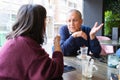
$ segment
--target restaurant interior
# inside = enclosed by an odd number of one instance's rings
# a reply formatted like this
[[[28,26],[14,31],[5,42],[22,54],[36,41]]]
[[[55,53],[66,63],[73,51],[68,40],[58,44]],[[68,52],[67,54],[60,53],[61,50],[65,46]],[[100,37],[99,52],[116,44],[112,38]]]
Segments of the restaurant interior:
[[[2,46],[6,40],[5,37],[7,33],[11,31],[11,25],[14,23],[16,16],[17,11],[22,4],[30,3],[35,4],[35,3],[44,5],[46,8],[48,13],[47,16],[47,21],[48,19],[46,32],[47,38],[47,44],[43,45],[43,46],[48,53],[51,53],[48,55],[52,56],[52,52],[53,40],[56,34],[58,34],[59,28],[63,25],[67,23],[65,23],[66,11],[67,11],[74,8],[79,10],[80,12],[81,10],[83,21],[83,25],[89,26],[92,28],[95,22],[97,21],[99,23],[97,24],[104,23],[104,25],[101,30],[98,31],[96,35],[101,45],[102,50],[101,53],[101,57],[99,58],[92,58],[94,59],[94,63],[92,66],[92,77],[87,77],[83,76],[82,72],[83,68],[82,64],[83,60],[82,59],[75,56],[64,56],[64,62],[65,66],[64,67],[63,80],[120,80],[120,35],[120,0],[11,0],[13,1],[7,0],[1,0],[0,3],[0,47],[2,47]],[[94,72],[93,66],[97,66],[94,68],[96,69]],[[89,65],[87,69],[91,69]],[[22,3],[17,3],[20,1]],[[10,6],[11,6],[11,8],[7,8]]]

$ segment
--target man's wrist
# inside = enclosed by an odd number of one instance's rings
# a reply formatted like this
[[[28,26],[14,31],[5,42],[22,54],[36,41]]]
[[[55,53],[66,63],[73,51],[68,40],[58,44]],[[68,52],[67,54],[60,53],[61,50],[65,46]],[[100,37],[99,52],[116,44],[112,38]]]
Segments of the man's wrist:
[[[77,36],[77,34],[73,33],[72,35],[75,39]]]
[[[92,40],[95,39],[95,35],[90,35],[90,39]]]

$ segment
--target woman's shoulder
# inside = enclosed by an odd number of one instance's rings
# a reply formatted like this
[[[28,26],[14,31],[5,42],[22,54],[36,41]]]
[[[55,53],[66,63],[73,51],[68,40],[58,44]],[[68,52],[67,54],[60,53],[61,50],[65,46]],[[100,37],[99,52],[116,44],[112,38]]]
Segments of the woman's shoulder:
[[[35,44],[35,41],[29,38],[20,36],[18,37],[17,37],[10,39],[6,40],[5,44],[1,47],[4,47],[4,49],[10,48],[9,49],[13,51],[19,50],[18,51],[22,50],[21,51],[25,50],[25,52],[27,48],[28,50],[30,44],[31,45]]]

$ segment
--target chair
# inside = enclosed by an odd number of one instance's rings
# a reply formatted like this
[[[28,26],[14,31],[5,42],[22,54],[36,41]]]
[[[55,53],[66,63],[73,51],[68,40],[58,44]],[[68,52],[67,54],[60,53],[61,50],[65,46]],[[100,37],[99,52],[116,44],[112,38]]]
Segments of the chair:
[[[101,49],[102,47],[101,54],[99,55],[103,55],[103,56],[114,53],[114,47],[110,45],[107,45],[101,44]],[[99,41],[102,40],[112,40],[108,37],[104,36],[96,36]]]

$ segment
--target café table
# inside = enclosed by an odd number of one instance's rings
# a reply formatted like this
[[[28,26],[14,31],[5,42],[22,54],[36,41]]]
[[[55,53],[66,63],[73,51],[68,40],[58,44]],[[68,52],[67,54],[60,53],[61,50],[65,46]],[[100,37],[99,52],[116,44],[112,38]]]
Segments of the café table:
[[[108,45],[116,46],[120,46],[120,42],[117,40],[99,40],[101,44]]]
[[[116,40],[99,40],[100,44],[105,45],[115,46],[114,47],[116,52],[116,50],[120,47],[120,41]]]
[[[103,63],[96,59],[95,60],[95,64],[98,68],[98,70],[93,73],[93,77],[91,78],[86,78],[83,76],[82,75],[82,71],[81,60],[76,57],[64,57],[64,64],[70,66],[71,66],[77,69],[69,72],[63,73],[63,80],[110,80],[111,73],[118,74],[118,70],[115,68],[111,68],[107,66],[107,63]]]

